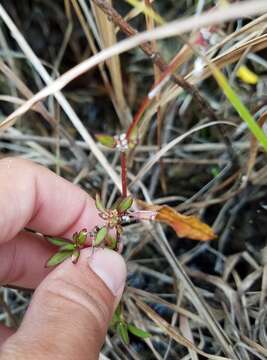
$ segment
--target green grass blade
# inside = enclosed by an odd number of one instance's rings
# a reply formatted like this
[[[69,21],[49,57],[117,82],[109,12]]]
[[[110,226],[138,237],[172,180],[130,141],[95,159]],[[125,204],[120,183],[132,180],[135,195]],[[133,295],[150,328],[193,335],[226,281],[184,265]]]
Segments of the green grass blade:
[[[246,106],[244,105],[242,101],[237,94],[230,85],[227,79],[221,71],[217,68],[210,64],[210,68],[219,86],[220,86],[228,100],[239,114],[242,119],[247,125],[250,130],[267,153],[267,137],[261,128],[257,123]]]

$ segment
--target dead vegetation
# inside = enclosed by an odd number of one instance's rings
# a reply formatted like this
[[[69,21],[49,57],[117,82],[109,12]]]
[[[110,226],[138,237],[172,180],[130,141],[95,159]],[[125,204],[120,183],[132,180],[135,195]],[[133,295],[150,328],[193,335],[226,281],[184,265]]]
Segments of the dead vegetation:
[[[171,230],[156,224],[130,224],[125,227],[124,253],[129,269],[128,287],[124,296],[124,313],[130,321],[153,335],[142,342],[132,336],[130,346],[123,345],[118,337],[110,331],[102,353],[103,359],[254,359],[267,359],[267,306],[266,193],[266,153],[225,97],[213,78],[210,63],[223,71],[232,86],[263,129],[265,125],[267,93],[266,31],[267,5],[264,1],[235,2],[230,6],[227,1],[212,1],[192,0],[144,1],[148,9],[153,8],[166,22],[160,27],[156,18],[130,5],[125,1],[96,0],[28,1],[2,0],[0,7],[0,117],[0,136],[1,156],[20,156],[43,164],[84,189],[92,196],[101,191],[103,203],[111,205],[121,188],[119,155],[114,151],[105,148],[96,141],[94,135],[100,133],[113,135],[126,132],[131,123],[139,123],[139,144],[128,156],[128,187],[134,197],[159,205],[166,204],[188,215],[196,215],[213,227],[219,238],[210,242],[196,242],[179,237]],[[2,287],[0,319],[8,325],[17,325],[29,302],[29,293]],[[238,69],[245,66],[245,77]],[[249,68],[255,83],[248,76]]]

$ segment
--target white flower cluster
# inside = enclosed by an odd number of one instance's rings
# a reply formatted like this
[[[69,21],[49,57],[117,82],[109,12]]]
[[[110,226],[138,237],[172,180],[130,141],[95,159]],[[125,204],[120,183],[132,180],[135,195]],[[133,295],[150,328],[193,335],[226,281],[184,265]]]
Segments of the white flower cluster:
[[[117,135],[114,137],[116,141],[116,147],[119,151],[124,152],[128,150],[128,141],[125,133],[124,133]]]
[[[200,33],[204,40],[208,42],[210,46],[211,45],[215,45],[218,42],[220,38],[218,34],[214,31],[210,31],[210,30],[206,28],[202,28],[200,31]]]

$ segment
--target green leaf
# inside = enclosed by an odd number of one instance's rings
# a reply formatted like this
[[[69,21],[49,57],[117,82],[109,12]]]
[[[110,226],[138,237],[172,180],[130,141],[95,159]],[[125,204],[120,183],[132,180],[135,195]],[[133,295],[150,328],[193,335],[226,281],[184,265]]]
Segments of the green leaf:
[[[115,311],[112,317],[111,324],[112,327],[114,328],[118,323],[123,321],[122,307],[122,303],[120,302]]]
[[[117,319],[119,321],[121,320],[123,316],[122,313],[122,303],[120,302],[115,311],[114,315]]]
[[[117,199],[113,204],[111,207],[112,210],[117,209],[117,208],[122,200],[123,200],[123,197],[119,196],[121,197],[117,198]]]
[[[67,243],[69,244],[64,244],[64,245],[60,247],[60,252],[65,251],[73,251],[75,248],[75,244],[71,243]]]
[[[77,244],[81,246],[84,245],[87,238],[87,229],[83,229],[78,233],[77,240]]]
[[[220,171],[219,167],[215,166],[211,168],[211,173],[213,176],[214,177],[218,176],[220,172]]]
[[[61,251],[56,253],[47,261],[46,266],[47,267],[49,267],[57,265],[61,263],[66,259],[72,256],[72,251]]]
[[[119,321],[119,319],[116,315],[115,313],[112,317],[111,321],[110,326],[114,331],[115,329],[115,328],[117,324]]]
[[[56,246],[62,246],[66,244],[70,244],[70,241],[67,239],[61,238],[59,237],[45,236],[45,239],[48,241],[52,244]]]
[[[77,263],[80,256],[80,249],[76,249],[72,252],[71,261],[72,259],[72,263],[76,264]]]
[[[118,323],[120,321],[120,317],[118,313],[115,312],[112,318],[112,323]]]
[[[95,136],[98,141],[99,142],[103,145],[109,148],[114,148],[116,145],[116,141],[113,136],[103,134],[99,134]]]
[[[105,214],[106,210],[104,206],[101,201],[99,194],[96,194],[95,204],[97,209],[101,212],[104,212]]]
[[[120,212],[124,212],[128,210],[132,205],[133,204],[133,200],[131,196],[129,196],[127,197],[122,199],[119,204],[118,203],[117,210]]]
[[[138,126],[135,126],[131,131],[130,133],[128,143],[129,141],[129,148],[132,149],[138,144],[139,138],[139,133],[138,135],[139,131]]]
[[[151,336],[151,334],[131,324],[128,324],[128,331],[132,334],[138,337],[143,339],[147,338]]]
[[[102,227],[97,233],[94,240],[94,246],[96,246],[100,245],[105,238],[107,234],[108,231],[106,227]]]
[[[257,139],[262,146],[267,152],[267,137],[261,128],[255,120],[248,109],[241,100],[235,91],[231,87],[227,79],[221,71],[213,65],[209,63],[209,66],[217,82],[232,105],[239,114],[240,116]]]
[[[117,248],[117,239],[111,235],[109,234],[107,234],[106,239],[106,245],[109,249],[114,250]]]
[[[123,322],[119,322],[117,326],[117,331],[120,337],[124,343],[124,344],[128,345],[129,343],[129,338],[127,324]]]

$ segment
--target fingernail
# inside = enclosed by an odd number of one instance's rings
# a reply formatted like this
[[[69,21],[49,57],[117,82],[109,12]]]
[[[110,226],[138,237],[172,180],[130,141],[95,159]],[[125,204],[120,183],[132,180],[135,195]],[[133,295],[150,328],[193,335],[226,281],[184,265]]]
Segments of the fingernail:
[[[126,265],[121,255],[120,255],[114,251],[107,249],[96,249],[89,259],[89,266],[95,273],[105,284],[109,289],[115,296],[121,291],[122,287],[124,287],[126,278]]]

